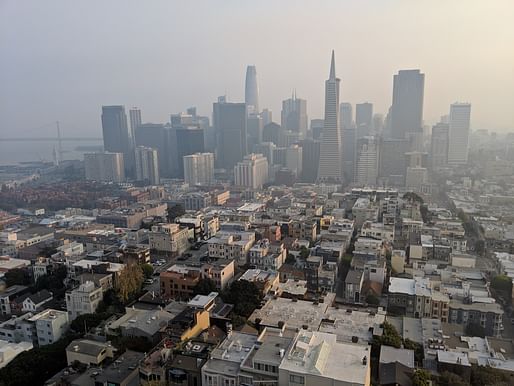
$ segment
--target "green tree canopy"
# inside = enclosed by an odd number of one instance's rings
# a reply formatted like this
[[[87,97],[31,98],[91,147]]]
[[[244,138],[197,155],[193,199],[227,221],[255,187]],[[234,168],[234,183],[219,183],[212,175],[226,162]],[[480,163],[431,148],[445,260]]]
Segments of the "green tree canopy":
[[[216,291],[216,284],[212,279],[208,278],[203,278],[198,281],[198,282],[193,291],[194,295],[200,294],[201,295],[207,295],[211,293]]]
[[[154,270],[152,265],[147,263],[141,265],[141,268],[143,272],[145,278],[151,278],[153,274]]]
[[[246,317],[250,316],[251,314],[260,303],[262,299],[262,294],[258,287],[252,282],[244,280],[236,280],[232,284],[222,291],[221,296],[224,302],[234,305],[234,313]]]
[[[18,268],[7,271],[4,276],[6,283],[7,287],[14,285],[24,285],[26,286],[31,284],[31,278],[29,273],[27,269],[23,268]]]
[[[512,288],[512,281],[508,276],[504,275],[496,275],[491,282],[491,287],[498,291],[500,291],[511,294]]]
[[[429,386],[431,378],[430,374],[427,370],[421,369],[417,369],[414,373],[412,380],[413,382],[413,386]]]

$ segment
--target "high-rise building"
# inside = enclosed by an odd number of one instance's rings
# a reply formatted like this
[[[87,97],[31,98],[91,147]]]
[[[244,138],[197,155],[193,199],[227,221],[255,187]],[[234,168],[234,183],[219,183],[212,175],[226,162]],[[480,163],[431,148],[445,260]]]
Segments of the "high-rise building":
[[[343,164],[342,167],[344,179],[346,181],[354,181],[355,163],[356,134],[356,129],[353,125],[346,128],[341,129],[342,135],[342,160]]]
[[[263,126],[265,126],[271,123],[272,123],[272,111],[266,108],[264,109],[263,109],[260,115],[261,115],[263,122]]]
[[[380,158],[379,167],[379,177],[382,182],[381,184],[388,186],[404,186],[407,164],[407,159],[406,154],[410,149],[410,142],[406,139],[383,139],[380,143],[380,149],[379,154]]]
[[[252,189],[261,189],[264,184],[268,182],[268,160],[261,154],[253,154],[253,153],[244,157],[243,161],[238,162],[234,169],[235,186],[246,187]]]
[[[158,150],[151,148],[142,146],[138,146],[135,153],[136,169],[136,179],[139,181],[145,181],[152,185],[159,185],[160,181],[158,161]]]
[[[246,103],[248,113],[259,114],[259,103],[258,101],[259,97],[259,93],[257,79],[256,66],[252,65],[247,66],[245,86],[245,105]]]
[[[307,133],[308,124],[307,109],[307,101],[296,97],[296,92],[294,92],[291,98],[287,99],[282,102],[281,121],[281,126],[286,130],[290,130],[299,133],[301,137],[305,137]]]
[[[247,145],[249,149],[253,149],[255,145],[256,145],[262,142],[263,128],[263,120],[261,116],[254,114],[250,114],[247,119],[247,132],[248,134]]]
[[[210,184],[214,182],[214,153],[195,153],[197,154],[187,155],[183,157],[184,171],[184,181],[190,185],[205,184]]]
[[[285,166],[295,174],[297,178],[301,177],[303,164],[302,162],[303,156],[303,151],[302,147],[297,144],[294,144],[287,148],[286,153],[286,159]]]
[[[274,150],[276,149],[276,145],[272,142],[262,142],[254,147],[255,149],[255,153],[264,155],[267,159],[268,161],[268,165],[270,166],[274,164]]]
[[[448,163],[451,165],[455,165],[466,164],[468,160],[469,140],[471,106],[469,103],[455,103],[450,106],[449,127],[448,158]]]
[[[171,157],[175,154],[171,149],[171,141],[170,139],[171,135],[170,130],[172,129],[161,124],[145,123],[139,126],[135,131],[135,141],[137,146],[143,146],[152,148],[157,150],[158,154],[159,175],[165,177],[169,178],[173,177],[172,169],[175,165],[174,157]]]
[[[272,122],[264,126],[263,130],[262,141],[265,142],[271,142],[278,146],[278,145],[283,143],[284,131],[282,127],[278,124],[274,122]]]
[[[302,148],[302,182],[314,183],[317,178],[318,169],[319,165],[321,141],[312,139],[305,139],[299,142],[299,143]]]
[[[400,70],[397,75],[394,75],[393,88],[393,99],[392,101],[390,121],[392,137],[396,139],[404,139],[407,133],[418,132],[422,132],[423,120],[424,81],[424,75],[417,69],[415,70]]]
[[[218,102],[213,104],[213,122],[216,130],[218,142],[216,159],[220,167],[230,170],[239,162],[243,160],[243,158],[247,153],[247,124],[246,103],[227,103],[222,97]]]
[[[371,135],[371,133],[373,126],[373,105],[368,102],[356,104],[356,122],[357,138],[359,138]]]
[[[141,111],[138,107],[134,107],[129,110],[130,126],[133,134],[137,129],[142,124]]]
[[[177,152],[177,156],[178,168],[180,177],[184,177],[183,174],[184,169],[183,160],[184,156],[193,154],[198,153],[202,153],[205,151],[204,138],[204,130],[194,126],[192,127],[181,127],[176,129]]]
[[[352,107],[351,103],[344,102],[340,104],[340,126],[341,130],[347,129],[353,127],[353,114]]]
[[[433,170],[443,167],[447,166],[448,160],[448,152],[449,130],[449,125],[445,123],[438,123],[432,127],[431,144],[431,166]]]
[[[124,164],[123,153],[115,153],[104,152],[100,153],[88,153],[84,154],[84,160],[86,180],[90,180],[112,182],[123,182],[125,179]]]
[[[325,83],[325,110],[324,123],[320,155],[318,177],[318,181],[323,182],[340,182],[342,178],[342,166],[341,137],[339,125],[339,96],[340,80],[336,78],[335,69],[335,55],[333,50],[332,53],[331,64],[329,78]]]
[[[325,120],[317,118],[319,119],[311,119],[310,126],[311,134],[313,139],[317,139],[315,140],[321,139],[324,125],[324,121]]]
[[[103,132],[104,150],[108,152],[123,153],[125,172],[127,176],[133,177],[135,173],[135,169],[134,136],[132,130],[128,127],[127,118],[125,111],[125,107],[120,105],[114,106],[102,106],[102,126]]]
[[[357,139],[356,163],[355,166],[355,183],[360,186],[376,186],[377,182],[378,174],[379,150],[379,145],[377,139],[372,136],[368,136]]]
[[[381,114],[376,113],[376,114],[373,115],[373,119],[372,130],[373,130],[375,135],[381,135],[384,127],[384,116]]]

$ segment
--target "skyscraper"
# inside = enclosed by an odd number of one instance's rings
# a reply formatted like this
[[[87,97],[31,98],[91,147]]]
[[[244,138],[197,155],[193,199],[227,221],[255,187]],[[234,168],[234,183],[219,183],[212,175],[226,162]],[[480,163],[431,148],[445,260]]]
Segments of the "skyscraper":
[[[448,162],[448,152],[449,130],[449,125],[446,123],[442,123],[440,122],[432,127],[431,144],[431,166],[433,170],[446,166]]]
[[[352,107],[351,103],[344,102],[340,104],[340,126],[341,130],[347,129],[352,127],[353,125],[353,116]]]
[[[263,122],[263,126],[265,126],[271,123],[272,123],[272,111],[266,108],[262,110],[261,115]]]
[[[130,126],[131,129],[133,134],[134,134],[138,127],[142,125],[141,111],[138,107],[134,107],[129,110]]]
[[[364,103],[356,104],[356,122],[357,138],[359,138],[371,135],[372,128],[373,124],[373,104],[366,102]]]
[[[408,139],[383,139],[380,143],[380,148],[379,155],[380,159],[379,164],[379,177],[384,185],[391,186],[404,186],[407,164],[407,160],[406,153],[410,150],[410,145]]]
[[[112,182],[122,182],[125,180],[123,156],[123,153],[114,153],[105,152],[101,153],[90,153],[84,154],[84,160],[86,180],[90,180]]]
[[[127,176],[133,177],[135,173],[135,167],[134,160],[135,156],[134,151],[134,139],[132,130],[128,127],[127,118],[124,106],[119,105],[115,106],[102,106],[102,126],[103,132],[104,150],[108,152],[123,153],[125,172]]]
[[[360,186],[376,186],[377,183],[378,173],[379,149],[378,142],[374,136],[367,136],[357,139],[357,146],[356,163],[355,172],[355,183]]]
[[[318,177],[318,181],[323,182],[341,182],[342,176],[341,137],[339,125],[339,96],[340,80],[336,78],[335,69],[335,55],[333,50],[332,52],[331,64],[329,78],[325,83],[325,109],[324,124],[320,154]]]
[[[135,153],[136,175],[136,179],[139,181],[143,181],[147,182],[152,185],[156,185],[160,184],[160,180],[158,162],[158,150],[151,148],[142,146],[138,146]]]
[[[314,183],[316,180],[318,171],[320,156],[320,147],[321,143],[319,140],[309,139],[305,139],[299,142],[299,143],[302,148],[302,182]]]
[[[195,153],[197,154],[188,155],[183,157],[184,171],[184,181],[190,185],[203,184],[209,184],[214,182],[214,153]]]
[[[263,120],[260,115],[252,114],[247,117],[247,145],[249,150],[253,149],[255,145],[256,145],[262,142],[263,128]]]
[[[250,154],[245,156],[243,160],[237,163],[234,168],[235,185],[238,186],[254,189],[260,189],[268,180],[268,160],[261,154]]]
[[[247,124],[246,103],[228,103],[221,100],[213,105],[213,122],[216,130],[218,142],[217,151],[217,161],[220,167],[230,170],[247,154]]]
[[[307,109],[307,101],[296,97],[296,92],[294,92],[291,98],[287,99],[282,102],[281,121],[281,126],[286,130],[290,130],[295,132],[300,133],[301,137],[305,138],[307,131],[308,124]]]
[[[258,101],[259,97],[259,93],[258,89],[256,67],[253,65],[247,66],[245,86],[245,105],[246,103],[248,113],[259,114],[259,103]]]
[[[448,164],[453,165],[466,164],[468,160],[469,140],[471,106],[472,105],[468,103],[455,103],[450,106],[449,129],[448,158]]]
[[[391,133],[392,137],[398,139],[404,139],[407,133],[413,133],[422,132],[423,111],[424,89],[424,74],[420,73],[420,70],[400,70],[397,75],[394,75],[393,86],[393,96],[390,119]]]
[[[171,135],[171,128],[162,124],[146,123],[140,125],[135,131],[135,140],[137,146],[143,146],[152,148],[157,150],[158,154],[159,175],[165,177],[169,178],[173,177],[172,169],[175,165],[172,164],[177,162],[174,159],[174,154],[171,149],[171,145],[170,141]]]
[[[184,170],[183,157],[187,155],[198,153],[202,153],[205,151],[204,136],[204,130],[194,126],[192,127],[180,127],[174,130],[176,134],[177,152],[177,162],[178,170],[180,177],[184,177],[183,174]]]

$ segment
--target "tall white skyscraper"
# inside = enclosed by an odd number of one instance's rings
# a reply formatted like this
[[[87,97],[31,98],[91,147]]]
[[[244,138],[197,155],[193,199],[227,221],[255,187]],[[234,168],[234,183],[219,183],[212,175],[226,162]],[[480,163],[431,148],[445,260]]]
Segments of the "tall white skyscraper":
[[[257,79],[256,66],[252,65],[247,66],[245,86],[245,104],[247,105],[247,109],[248,113],[259,114],[259,101],[258,103],[259,96],[259,92],[258,88]]]
[[[377,139],[372,136],[368,136],[357,139],[357,146],[356,163],[355,172],[355,183],[360,186],[376,186],[378,175],[379,145]]]
[[[472,105],[468,103],[455,103],[450,106],[449,127],[448,159],[448,164],[453,165],[466,164],[468,160],[469,140],[471,106]]]
[[[344,102],[340,104],[340,129],[342,130],[352,128],[353,124],[353,114],[352,107],[351,103],[345,102]]]
[[[137,146],[135,155],[136,161],[136,179],[139,181],[146,181],[152,185],[158,185],[160,181],[158,162],[158,151],[152,148],[141,146]]]
[[[188,155],[183,157],[184,171],[184,181],[190,185],[203,184],[209,184],[214,182],[214,153],[195,153],[197,154]]]
[[[335,69],[335,55],[333,50],[332,53],[329,79],[325,83],[325,108],[324,125],[320,153],[320,160],[318,172],[318,182],[341,182],[342,178],[342,163],[341,140],[341,136],[339,124],[339,97],[340,79],[336,78]]]
[[[244,157],[243,161],[239,162],[234,168],[235,185],[238,186],[254,189],[261,189],[264,184],[268,181],[268,159],[261,154],[250,154]]]
[[[90,153],[84,154],[85,175],[87,180],[114,182],[122,182],[125,180],[124,165],[123,153],[114,153],[104,152],[102,153]]]
[[[138,107],[134,107],[129,110],[129,112],[130,124],[133,135],[135,135],[136,130],[142,125],[141,111]]]

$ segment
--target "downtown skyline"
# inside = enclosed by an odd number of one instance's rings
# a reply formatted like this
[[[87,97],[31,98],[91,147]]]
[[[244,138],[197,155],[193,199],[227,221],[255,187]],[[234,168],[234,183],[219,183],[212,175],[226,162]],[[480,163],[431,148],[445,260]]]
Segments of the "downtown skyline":
[[[374,111],[385,115],[391,104],[393,75],[403,69],[420,69],[425,75],[424,124],[434,125],[452,102],[465,101],[473,103],[473,129],[482,128],[507,132],[514,124],[509,102],[514,98],[513,54],[503,49],[505,42],[512,41],[513,30],[500,22],[509,3],[495,2],[485,14],[475,2],[466,2],[466,10],[458,8],[463,2],[455,2],[445,8],[441,4],[430,8],[424,2],[417,7],[399,0],[394,7],[385,8],[375,5],[371,13],[365,5],[336,5],[339,12],[349,11],[360,17],[358,26],[352,17],[341,23],[329,17],[325,27],[315,32],[308,26],[303,39],[292,39],[302,25],[312,25],[328,15],[329,6],[315,10],[307,4],[297,7],[291,3],[278,6],[273,16],[265,13],[266,4],[253,7],[231,3],[221,6],[215,14],[230,27],[238,26],[241,21],[227,20],[227,13],[241,14],[248,11],[254,16],[242,36],[232,36],[228,27],[221,30],[218,45],[209,36],[215,22],[204,16],[198,19],[188,18],[175,26],[161,25],[137,35],[121,22],[110,24],[107,19],[113,8],[107,6],[106,15],[92,14],[88,8],[68,13],[53,26],[50,19],[37,17],[34,10],[25,15],[35,27],[18,34],[15,22],[25,8],[5,5],[0,29],[9,40],[0,39],[0,48],[11,60],[0,65],[5,94],[0,94],[0,130],[8,136],[52,135],[56,129],[48,124],[61,120],[65,136],[99,136],[102,124],[98,118],[98,106],[116,104],[141,107],[144,122],[166,122],[170,113],[183,111],[190,106],[197,106],[199,114],[210,115],[212,103],[220,95],[226,94],[230,102],[244,101],[245,67],[254,63],[258,72],[260,109],[270,108],[277,122],[281,102],[296,88],[298,97],[307,100],[309,118],[322,118],[325,57],[332,49],[339,53],[338,74],[342,81],[340,100],[353,105],[367,101],[373,103]],[[119,13],[136,22],[135,11],[143,11],[139,25],[146,26],[151,15],[158,24],[160,17],[151,6],[142,10],[129,2]],[[291,30],[277,32],[279,18],[288,12],[296,15],[291,20]],[[80,16],[100,27],[86,38],[83,34]],[[186,39],[173,35],[173,29],[181,26],[199,30]],[[67,10],[65,3],[49,1],[41,12],[53,12],[59,7]],[[173,5],[170,10],[189,14],[195,11],[194,5]],[[384,29],[383,37],[362,33],[369,27]],[[397,23],[401,18],[404,22],[395,32],[384,30],[388,23]],[[437,26],[452,21],[454,26],[443,34],[437,31]],[[408,12],[413,13],[420,22],[402,19]],[[494,41],[490,42],[491,25],[498,29]],[[44,44],[40,44],[36,28],[43,31]],[[194,46],[185,58],[177,54],[181,51]],[[59,34],[60,27],[69,31],[69,38]],[[36,58],[41,64],[35,69],[30,63]],[[271,27],[269,31],[262,31],[259,22]],[[141,57],[150,66],[142,71]],[[91,58],[91,50],[99,50],[100,55]],[[486,57],[495,57],[494,65]],[[164,33],[168,39],[157,39]],[[276,39],[270,39],[271,33],[276,33]],[[405,31],[413,32],[405,37]]]

